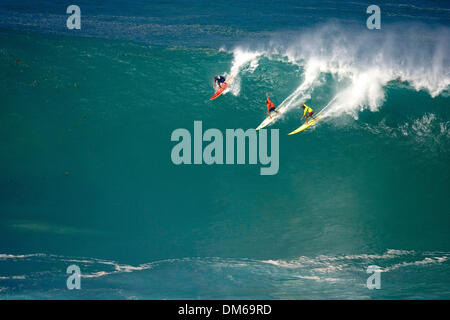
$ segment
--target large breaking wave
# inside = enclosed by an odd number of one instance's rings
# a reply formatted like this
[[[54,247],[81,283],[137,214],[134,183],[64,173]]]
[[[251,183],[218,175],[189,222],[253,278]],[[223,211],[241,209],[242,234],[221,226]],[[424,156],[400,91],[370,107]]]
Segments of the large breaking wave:
[[[303,30],[297,34],[280,35],[265,44],[255,43],[240,45],[231,50],[235,59],[231,69],[235,71],[243,66],[245,61],[257,67],[258,60],[262,57],[300,66],[303,71],[299,78],[297,88],[279,105],[291,109],[311,97],[311,91],[321,86],[327,85],[329,90],[334,93],[328,104],[326,115],[332,117],[346,112],[357,119],[359,111],[365,110],[378,111],[386,99],[385,87],[394,82],[415,91],[426,91],[431,97],[448,96],[450,83],[450,29],[446,27],[433,28],[418,24],[410,25],[400,24],[384,27],[383,31],[372,31],[361,28],[348,27],[338,24],[329,23],[310,29]],[[332,77],[331,84],[324,79],[327,75]],[[248,68],[252,73],[256,68]],[[233,93],[239,93],[238,89]]]

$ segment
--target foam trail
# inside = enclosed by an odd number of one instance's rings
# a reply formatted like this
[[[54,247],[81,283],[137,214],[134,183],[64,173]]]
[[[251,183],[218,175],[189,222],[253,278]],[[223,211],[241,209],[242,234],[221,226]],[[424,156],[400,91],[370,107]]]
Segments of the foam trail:
[[[287,110],[294,106],[300,104],[304,100],[310,98],[309,92],[312,88],[320,73],[320,67],[316,60],[311,60],[307,65],[304,75],[304,79],[300,86],[280,104],[280,108]]]
[[[319,64],[315,60],[311,60],[305,69],[303,82],[297,87],[295,91],[288,96],[277,108],[278,113],[276,117],[273,117],[274,123],[280,116],[284,114],[292,108],[300,104],[301,102],[311,98],[311,92],[317,82],[320,72]]]
[[[231,68],[228,77],[232,77],[234,78],[229,87],[224,93],[231,91],[233,95],[237,96],[240,92],[241,85],[240,84],[240,79],[239,75],[241,71],[246,71],[252,73],[256,70],[261,53],[256,51],[245,50],[241,48],[237,48],[233,50],[233,59]],[[248,67],[245,69],[243,68]]]
[[[327,110],[330,105],[332,105],[332,103],[341,95],[339,94],[335,95],[327,104],[327,105],[318,112],[317,116],[323,114],[323,118],[324,118],[329,114],[329,110]]]

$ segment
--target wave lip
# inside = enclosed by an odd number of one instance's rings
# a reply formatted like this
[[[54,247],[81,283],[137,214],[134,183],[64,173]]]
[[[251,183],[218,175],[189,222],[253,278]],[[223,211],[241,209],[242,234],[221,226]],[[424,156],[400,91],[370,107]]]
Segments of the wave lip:
[[[358,112],[366,110],[377,112],[386,100],[386,87],[393,82],[406,84],[406,88],[416,91],[425,91],[433,98],[441,95],[448,96],[450,87],[450,28],[444,27],[434,28],[419,24],[403,24],[385,25],[380,33],[358,28],[353,28],[334,23],[327,23],[301,30],[295,35],[275,37],[267,43],[254,43],[236,47],[233,52],[238,53],[245,52],[246,56],[265,57],[300,66],[303,71],[298,87],[278,106],[284,113],[311,98],[312,91],[325,85],[325,76],[330,75],[333,80],[328,91],[335,92],[324,115],[325,117],[335,117],[343,113],[349,114],[358,119]]]

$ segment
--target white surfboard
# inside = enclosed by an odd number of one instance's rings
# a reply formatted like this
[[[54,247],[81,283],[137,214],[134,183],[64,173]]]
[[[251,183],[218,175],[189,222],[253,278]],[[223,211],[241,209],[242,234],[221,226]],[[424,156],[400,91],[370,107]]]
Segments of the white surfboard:
[[[276,112],[271,112],[269,116],[266,117],[256,129],[257,130],[263,129],[265,127],[272,124],[273,123],[287,110],[287,106],[285,106],[281,107],[275,108]]]

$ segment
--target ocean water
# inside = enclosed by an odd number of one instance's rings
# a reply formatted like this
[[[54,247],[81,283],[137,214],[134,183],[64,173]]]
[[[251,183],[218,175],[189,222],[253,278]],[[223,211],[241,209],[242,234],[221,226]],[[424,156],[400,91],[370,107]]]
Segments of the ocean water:
[[[0,2],[0,186],[0,299],[450,299],[450,268],[450,4],[446,1],[377,1],[381,9],[381,30],[366,29],[368,1],[317,1],[77,1],[82,13],[81,31],[66,29],[66,2],[7,0]],[[171,133],[179,127],[193,131],[194,121],[199,120],[205,129],[254,128],[265,118],[265,92],[278,105],[286,106],[288,111],[269,129],[280,129],[279,173],[262,177],[259,165],[173,165]],[[319,111],[326,107],[326,119],[299,135],[286,135],[300,125],[300,101]],[[236,77],[229,91],[212,102],[212,76],[223,73]],[[78,264],[82,274],[80,290],[68,290],[66,268]],[[381,268],[381,289],[369,290],[366,286],[370,264]]]

